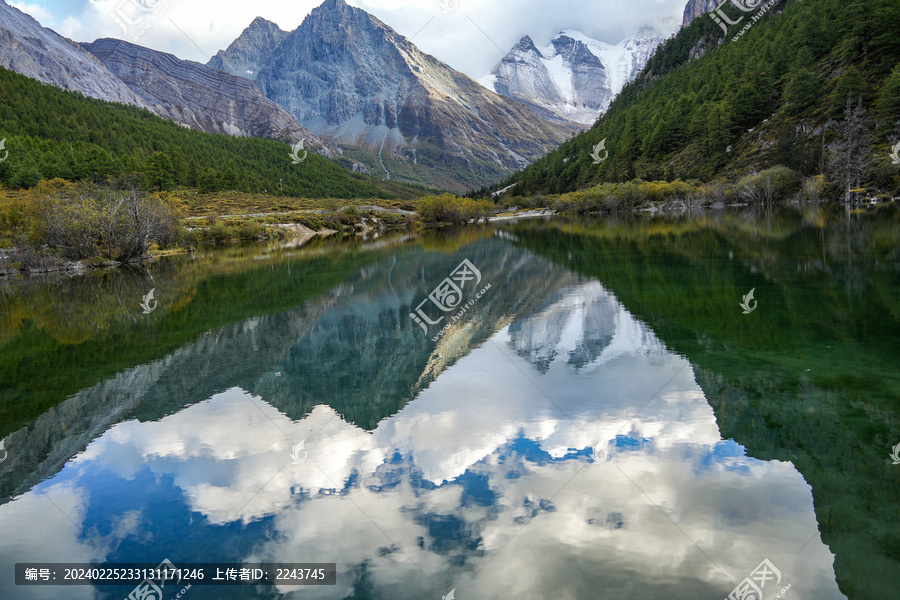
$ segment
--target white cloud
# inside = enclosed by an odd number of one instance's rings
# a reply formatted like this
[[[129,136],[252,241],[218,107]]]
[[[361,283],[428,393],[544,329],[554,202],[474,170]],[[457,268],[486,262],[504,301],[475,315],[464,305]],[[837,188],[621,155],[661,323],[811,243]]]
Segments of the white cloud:
[[[341,574],[365,564],[366,580],[385,597],[437,597],[420,570],[449,589],[465,586],[467,597],[582,598],[573,582],[604,586],[633,598],[660,597],[659,590],[677,585],[682,597],[722,597],[766,556],[797,586],[791,598],[840,598],[832,568],[834,557],[818,536],[811,488],[791,463],[746,457],[734,443],[722,440],[715,416],[686,359],[672,353],[597,282],[574,287],[538,314],[519,320],[512,335],[509,326],[450,367],[417,398],[369,432],[346,421],[330,407],[320,406],[296,421],[236,386],[154,422],[119,422],[94,441],[51,482],[30,491],[0,508],[0,531],[10,534],[0,546],[0,558],[9,561],[65,554],[70,561],[104,557],[121,544],[165,528],[163,539],[191,529],[179,515],[218,525],[272,518],[243,559],[250,561],[336,562]],[[175,497],[149,495],[139,510],[125,504],[122,512],[101,505],[91,492],[113,475],[135,486],[119,483],[126,498],[154,482],[170,482],[184,494],[184,508]],[[591,367],[574,370],[567,359],[590,331],[613,336]],[[353,578],[341,576],[336,587],[303,589],[305,599],[343,597],[352,594]],[[630,434],[611,446],[609,460],[594,461],[573,452],[599,440],[614,440],[618,434]],[[288,451],[304,438],[307,460],[294,464]],[[555,357],[541,374],[528,359],[536,355]],[[488,493],[491,502],[472,502],[463,489]],[[161,521],[161,504],[171,500],[173,518]],[[469,471],[469,488],[457,477]],[[472,577],[478,567],[485,567],[485,576]],[[419,474],[435,485],[419,485]],[[345,494],[321,494],[336,488]]]
[[[57,30],[57,32],[64,36],[73,40],[84,41],[84,33],[85,29],[84,25],[80,19],[75,17],[69,17],[64,20]]]
[[[8,4],[30,15],[40,22],[43,26],[52,26],[53,18],[49,11],[40,5],[21,1],[11,0]]]

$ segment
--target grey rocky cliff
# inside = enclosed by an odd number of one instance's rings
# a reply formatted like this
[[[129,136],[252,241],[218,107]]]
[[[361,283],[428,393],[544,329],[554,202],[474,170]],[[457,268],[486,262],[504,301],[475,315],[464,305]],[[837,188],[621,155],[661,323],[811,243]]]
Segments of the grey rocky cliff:
[[[152,50],[120,40],[106,38],[81,45],[102,61],[105,66],[139,96],[158,115],[200,131],[239,136],[255,136],[286,140],[295,143],[301,139],[315,148],[323,147],[321,141],[301,125],[285,110],[264,96],[251,81],[198,63],[179,59],[173,55]]]
[[[368,166],[385,173],[385,161],[402,161],[411,176],[432,184],[461,189],[460,173],[469,179],[469,187],[496,181],[532,161],[564,140],[574,127],[547,123],[518,103],[488,91],[473,80],[423,52],[405,38],[374,17],[339,0],[325,0],[281,44],[257,76],[256,83],[267,96],[287,109],[314,133],[331,137],[340,142],[369,148],[375,161]]]
[[[53,85],[65,90],[76,91],[86,96],[103,100],[146,107],[145,103],[131,89],[118,79],[98,60],[79,45],[40,25],[35,19],[0,0],[0,66],[44,83]]]
[[[525,36],[520,41],[502,60],[493,73],[497,78],[494,84],[496,91],[503,95],[519,99],[527,99],[540,98],[552,103],[560,103],[566,101],[551,77],[546,67],[541,61],[542,55],[529,36]]]
[[[221,50],[208,61],[207,66],[252,80],[255,80],[259,70],[268,60],[273,52],[284,40],[289,34],[278,27],[278,25],[261,17],[257,17],[226,50]]]
[[[685,27],[689,25],[695,19],[711,11],[717,7],[721,0],[688,0],[684,10],[682,26]]]

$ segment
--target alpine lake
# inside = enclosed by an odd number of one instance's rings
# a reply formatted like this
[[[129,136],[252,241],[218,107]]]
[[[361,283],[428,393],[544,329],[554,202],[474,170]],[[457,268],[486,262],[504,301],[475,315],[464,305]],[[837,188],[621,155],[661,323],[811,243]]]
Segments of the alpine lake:
[[[809,600],[897,598],[900,591],[900,460],[900,371],[900,215],[891,210],[844,213],[821,205],[779,209],[728,209],[671,216],[622,215],[588,220],[530,219],[375,238],[214,247],[132,268],[0,280],[0,599],[306,599]],[[179,581],[140,590],[135,583],[60,585],[64,572],[16,584],[16,563],[246,564],[311,563],[333,565],[334,583],[225,585]]]

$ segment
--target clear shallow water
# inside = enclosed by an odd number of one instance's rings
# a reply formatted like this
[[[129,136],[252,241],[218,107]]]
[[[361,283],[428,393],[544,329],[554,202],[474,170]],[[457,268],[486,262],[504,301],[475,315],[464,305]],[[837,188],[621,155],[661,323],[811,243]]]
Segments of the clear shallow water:
[[[26,372],[29,361],[47,360],[48,381],[74,376],[96,381],[60,398],[11,379],[2,397],[41,404],[35,415],[7,410],[6,459],[0,466],[4,502],[0,507],[0,596],[12,598],[125,598],[132,587],[14,587],[11,574],[15,562],[337,562],[337,586],[293,588],[191,587],[185,598],[440,598],[454,589],[457,598],[724,598],[765,559],[778,568],[782,581],[766,585],[764,597],[814,598],[874,597],[896,574],[861,582],[865,564],[899,567],[891,550],[869,553],[835,521],[851,520],[852,535],[883,545],[897,527],[896,505],[840,510],[861,500],[855,485],[867,477],[869,501],[893,494],[898,484],[883,440],[897,434],[895,379],[883,347],[896,347],[896,311],[883,316],[877,333],[865,325],[873,296],[886,303],[897,295],[896,226],[843,232],[857,251],[842,262],[836,250],[811,271],[792,267],[841,229],[813,226],[789,214],[776,224],[744,215],[670,222],[525,223],[374,244],[328,244],[306,249],[251,248],[167,261],[144,273],[122,273],[7,289],[7,312],[29,315],[4,334],[5,373]],[[408,313],[465,258],[492,287],[437,344],[411,321]],[[823,286],[843,292],[801,318],[820,349],[795,335],[767,347],[772,332],[791,333],[782,305]],[[851,473],[835,460],[820,473],[801,448],[822,437],[834,447],[837,436],[859,466]],[[880,384],[847,380],[841,360],[862,371],[884,370]],[[160,308],[145,317],[137,306],[151,276]],[[745,316],[737,304],[757,280],[758,311]],[[35,315],[72,314],[61,332]],[[46,357],[79,351],[79,364]],[[860,345],[883,357],[887,367],[858,352]],[[189,324],[199,331],[186,340],[177,337]],[[77,329],[78,320],[91,323],[93,334]],[[741,235],[759,240],[746,251]],[[627,304],[636,292],[651,300]],[[868,388],[883,385],[877,400]]]

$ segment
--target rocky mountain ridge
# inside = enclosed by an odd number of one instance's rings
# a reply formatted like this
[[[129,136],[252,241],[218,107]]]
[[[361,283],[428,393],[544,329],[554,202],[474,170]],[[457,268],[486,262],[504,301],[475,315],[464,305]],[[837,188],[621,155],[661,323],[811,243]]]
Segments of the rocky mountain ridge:
[[[573,124],[548,123],[517,102],[488,91],[472,79],[423,52],[396,31],[361,9],[351,7],[342,0],[326,0],[277,46],[256,75],[256,83],[265,95],[285,108],[312,132],[349,147],[354,159],[387,178],[395,178],[462,191],[490,183],[540,157],[565,139],[575,128]],[[254,47],[253,31],[263,28],[259,22],[245,31],[245,40],[237,40],[229,48]]]
[[[261,17],[257,17],[227,49],[218,51],[209,61],[207,65],[213,68],[253,80],[255,80],[260,68],[265,62],[272,50],[278,47],[289,34],[281,29],[278,25]]]
[[[160,52],[117,39],[104,38],[91,43],[81,44],[133,91],[156,114],[196,130],[238,136],[255,136],[286,140],[295,143],[302,140],[312,147],[323,148],[321,141],[300,124],[285,110],[264,96],[251,81],[192,61],[181,60],[170,54]],[[333,153],[326,149],[325,154]]]
[[[103,100],[147,108],[146,104],[98,60],[78,44],[42,26],[31,16],[0,0],[0,66],[34,79],[67,90],[79,92],[86,96]]]

